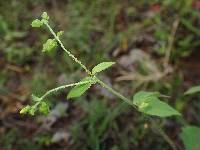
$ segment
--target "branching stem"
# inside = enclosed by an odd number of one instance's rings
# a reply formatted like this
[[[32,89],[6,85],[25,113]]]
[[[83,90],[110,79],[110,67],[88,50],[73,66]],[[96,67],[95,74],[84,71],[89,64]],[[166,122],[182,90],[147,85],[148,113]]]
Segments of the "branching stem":
[[[90,82],[92,81],[81,81],[83,82],[79,82],[65,85],[61,86],[58,87],[50,90],[45,93],[41,98],[42,99],[43,99],[49,95],[60,90],[62,90],[66,88],[78,85],[82,85]]]
[[[70,57],[77,63],[90,75],[92,75],[92,73],[88,70],[86,66],[82,64],[82,62],[77,59],[72,53],[65,48],[63,44],[60,40],[59,38],[53,30],[46,21],[45,24],[51,33],[58,42],[63,50],[70,56],[68,57]]]
[[[128,104],[132,106],[136,109],[137,109],[135,105],[130,101],[132,100],[130,100],[118,92],[116,91],[108,85],[102,81],[98,78],[96,76],[97,81],[101,86],[105,88],[113,94],[115,95]]]
[[[63,50],[77,63],[85,70],[88,75],[93,76],[94,76],[97,82],[98,83],[103,87],[105,88],[113,94],[125,102],[130,105],[134,108],[137,109],[137,108],[132,102],[132,101],[121,94],[102,81],[97,77],[93,75],[92,74],[87,68],[86,66],[82,64],[82,62],[77,59],[72,53],[65,48],[63,44],[59,38],[53,30],[48,23],[48,22],[43,23],[45,24],[50,31],[51,33],[58,42]],[[65,89],[65,88],[78,85],[85,84],[92,81],[86,81],[84,82],[79,82],[66,85],[58,87],[54,89],[50,90],[44,94],[41,98],[42,99],[43,99],[47,96],[53,93],[58,91],[59,90]],[[156,124],[153,119],[151,121],[153,125],[158,131],[162,137],[167,141],[172,148],[174,150],[176,150],[176,146],[175,145],[168,135],[159,127],[158,128]],[[166,62],[168,62],[169,53],[168,55],[167,53],[167,58]]]

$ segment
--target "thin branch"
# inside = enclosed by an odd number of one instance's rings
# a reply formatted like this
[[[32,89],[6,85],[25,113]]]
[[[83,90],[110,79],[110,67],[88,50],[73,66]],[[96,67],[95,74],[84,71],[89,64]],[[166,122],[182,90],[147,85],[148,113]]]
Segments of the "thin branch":
[[[101,86],[105,88],[113,94],[120,98],[121,99],[128,104],[132,106],[136,109],[138,108],[132,103],[133,102],[118,92],[114,90],[114,89],[110,87],[105,83],[96,77],[97,81]]]
[[[58,42],[64,51],[77,63],[90,75],[92,75],[92,73],[88,70],[86,66],[82,64],[82,62],[77,59],[72,53],[65,48],[63,44],[60,40],[59,38],[49,25],[46,21],[45,24],[48,28],[50,32],[51,32],[54,37]]]
[[[42,99],[43,99],[49,95],[60,90],[62,90],[66,88],[78,85],[82,85],[90,82],[92,81],[81,81],[83,82],[79,82],[65,85],[61,86],[58,87],[50,90],[45,93],[41,98]]]
[[[90,75],[92,75],[90,71],[89,71],[85,65],[83,65],[81,61],[80,61],[64,47],[63,43],[61,42],[59,38],[52,29],[49,25],[48,22],[45,22],[45,24],[48,28],[55,38],[59,43],[64,51],[77,63]],[[105,88],[113,94],[120,98],[122,100],[136,109],[138,108],[133,104],[131,100],[127,98],[118,92],[116,91],[105,83],[95,76],[94,76],[97,81],[101,86]],[[88,81],[84,82],[80,82],[71,84],[58,87],[47,92],[41,97],[42,99],[46,97],[48,95],[59,90],[72,86],[78,85],[85,84],[92,81]],[[172,140],[168,137],[162,129],[156,126],[156,125],[153,120],[153,124],[155,127],[159,132],[162,137],[169,143],[173,150],[176,150],[176,147]],[[170,56],[172,45],[173,45],[174,37],[176,30],[175,30],[173,34],[173,38],[171,39],[169,43],[171,43],[169,47],[168,53],[166,55],[166,61],[168,65],[169,58],[168,57]],[[178,24],[177,22],[177,26],[175,23],[175,29],[177,29]]]
[[[169,64],[170,57],[172,50],[175,38],[176,32],[178,28],[179,22],[180,22],[179,18],[175,20],[173,24],[171,35],[169,36],[168,43],[168,49],[167,47],[166,52],[164,60],[164,68],[166,68]]]

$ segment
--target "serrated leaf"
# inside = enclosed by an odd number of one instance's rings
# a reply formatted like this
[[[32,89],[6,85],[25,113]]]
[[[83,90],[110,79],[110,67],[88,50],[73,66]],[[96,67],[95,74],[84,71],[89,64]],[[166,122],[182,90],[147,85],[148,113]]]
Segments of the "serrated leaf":
[[[32,27],[38,28],[42,26],[43,24],[43,22],[38,19],[37,19],[33,20],[33,22],[31,24]]]
[[[199,127],[191,126],[187,126],[183,128],[182,127],[182,131],[180,135],[180,136],[184,144],[185,149],[188,150],[200,150],[200,146],[199,141],[200,143],[200,129]]]
[[[49,112],[49,105],[45,102],[41,102],[39,106],[39,112],[40,112],[45,115],[47,115]]]
[[[41,51],[46,52],[47,52],[52,50],[56,48],[57,47],[57,43],[55,39],[49,39],[46,41],[47,42],[43,44],[43,50]]]
[[[184,94],[187,95],[196,94],[194,93],[200,92],[200,85],[196,86],[194,86],[188,89]]]
[[[75,86],[75,87],[71,89],[67,96],[68,99],[73,98],[79,97],[87,91],[93,83],[93,81],[92,77],[87,77],[82,80],[80,81],[91,81],[91,82],[84,84]]]
[[[104,70],[110,67],[114,64],[116,63],[114,62],[103,62],[95,66],[92,70],[92,74],[95,74]]]
[[[180,113],[166,103],[159,100],[158,96],[161,95],[157,92],[145,92],[141,91],[143,92],[138,92],[133,98],[133,103],[137,106],[138,106],[140,112],[142,112],[146,114],[155,116],[164,117],[168,117],[174,115],[180,115]]]

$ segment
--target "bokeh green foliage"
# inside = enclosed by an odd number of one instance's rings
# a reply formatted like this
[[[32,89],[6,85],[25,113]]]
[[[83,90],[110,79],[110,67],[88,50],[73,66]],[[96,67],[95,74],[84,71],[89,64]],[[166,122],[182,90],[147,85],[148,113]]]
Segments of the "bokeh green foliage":
[[[163,56],[167,42],[171,29],[172,22],[176,17],[180,17],[180,27],[177,33],[174,49],[172,57],[175,62],[181,57],[187,56],[199,46],[199,40],[195,37],[199,36],[199,30],[196,22],[199,17],[199,13],[192,6],[193,0],[182,0],[178,1],[170,0],[159,1],[155,0],[148,1],[144,0],[125,3],[123,0],[112,1],[102,0],[85,1],[79,0],[70,0],[67,2],[61,2],[57,1],[59,9],[54,9],[52,2],[45,0],[21,0],[23,1],[14,0],[0,1],[0,38],[1,42],[0,49],[0,54],[7,63],[27,68],[28,75],[32,76],[34,80],[31,80],[25,76],[21,77],[21,84],[28,84],[37,93],[41,94],[48,88],[52,87],[57,79],[57,75],[59,75],[63,72],[67,74],[66,76],[75,80],[81,74],[78,70],[74,75],[77,77],[71,77],[68,75],[79,67],[70,62],[66,55],[61,52],[53,52],[41,57],[40,52],[42,48],[40,41],[46,41],[48,35],[44,34],[40,34],[35,30],[30,30],[30,23],[34,17],[38,17],[42,11],[47,9],[51,11],[51,16],[53,16],[60,25],[61,29],[66,31],[63,36],[66,46],[70,49],[90,66],[94,64],[108,58],[109,54],[116,45],[123,49],[123,41],[131,42],[133,37],[141,33],[136,31],[143,31],[147,28],[156,25],[153,35],[159,47],[155,46],[154,50],[159,56]],[[141,15],[141,8],[157,3],[161,4],[164,13],[155,15],[152,19]],[[176,87],[181,85],[181,83],[172,87],[172,84],[158,82],[149,87],[161,91],[170,95]],[[189,101],[186,102],[182,95],[178,93],[176,105],[181,111],[185,109],[184,107]],[[127,26],[120,28],[120,23],[116,21],[122,9],[125,13]],[[1,83],[5,83],[10,79],[7,71],[1,70]],[[82,138],[86,138],[84,132],[84,127],[79,126],[83,133],[77,140],[80,146]],[[126,134],[121,140],[122,145],[128,141]],[[95,130],[97,125],[92,125],[91,130]],[[90,120],[87,116],[81,121]],[[113,120],[109,120],[107,124],[112,123]],[[178,16],[169,15],[169,12]],[[12,142],[6,139],[8,144]],[[91,146],[88,142],[86,147]],[[30,34],[35,36],[29,38]],[[190,107],[195,105],[192,102]],[[136,143],[143,138],[136,140]],[[52,72],[50,68],[55,68]],[[5,87],[1,85],[1,90]],[[103,119],[107,115],[102,115]],[[114,128],[118,128],[117,123]],[[128,149],[128,145],[123,149]],[[85,58],[86,53],[89,57]],[[68,65],[59,65],[66,63]],[[48,82],[45,78],[49,78]],[[101,141],[101,137],[97,140]],[[196,103],[195,107],[199,105]],[[60,60],[59,64],[57,60]],[[154,142],[150,140],[148,142]],[[137,135],[140,136],[139,132]],[[140,131],[135,131],[135,133]]]

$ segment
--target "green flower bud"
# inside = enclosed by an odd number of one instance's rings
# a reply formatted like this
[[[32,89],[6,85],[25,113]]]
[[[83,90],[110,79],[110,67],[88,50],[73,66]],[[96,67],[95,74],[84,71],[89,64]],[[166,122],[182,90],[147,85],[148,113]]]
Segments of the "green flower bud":
[[[32,27],[38,28],[42,26],[43,24],[43,22],[38,19],[37,19],[33,20],[33,22],[31,24]]]
[[[57,47],[57,43],[55,39],[48,39],[44,45],[43,43],[43,50],[41,51],[46,52],[47,50],[47,52],[52,50],[56,48]]]
[[[65,31],[59,31],[57,34],[58,37],[62,36],[64,32]]]
[[[39,107],[39,111],[45,115],[47,115],[49,112],[49,107],[47,103],[45,102],[41,102],[40,106]]]
[[[28,113],[31,108],[28,104],[26,107],[25,107],[20,110],[20,114],[24,114]]]
[[[49,18],[49,17],[47,13],[48,12],[43,12],[41,16],[43,18],[41,19],[48,20]]]

